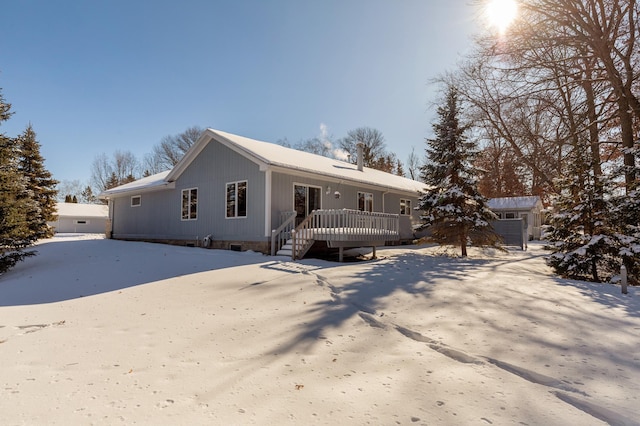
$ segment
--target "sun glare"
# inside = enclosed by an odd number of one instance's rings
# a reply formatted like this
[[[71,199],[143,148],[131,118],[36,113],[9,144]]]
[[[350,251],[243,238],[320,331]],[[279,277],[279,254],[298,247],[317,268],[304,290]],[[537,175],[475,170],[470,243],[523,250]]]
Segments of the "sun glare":
[[[516,17],[518,8],[517,1],[515,0],[490,0],[486,7],[485,13],[489,24],[497,29],[500,34],[504,34],[506,30]]]

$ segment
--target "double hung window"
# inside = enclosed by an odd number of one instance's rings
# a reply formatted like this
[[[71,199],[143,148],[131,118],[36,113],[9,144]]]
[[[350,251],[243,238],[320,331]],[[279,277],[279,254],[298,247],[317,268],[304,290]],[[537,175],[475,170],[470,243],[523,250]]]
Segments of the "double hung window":
[[[400,202],[400,215],[411,215],[411,200],[405,199],[401,199]]]

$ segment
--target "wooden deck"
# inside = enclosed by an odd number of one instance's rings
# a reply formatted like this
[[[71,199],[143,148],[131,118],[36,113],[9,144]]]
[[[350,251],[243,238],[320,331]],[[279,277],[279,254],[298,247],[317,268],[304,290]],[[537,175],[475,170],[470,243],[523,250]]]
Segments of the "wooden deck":
[[[345,209],[339,210],[315,210],[299,225],[288,232],[287,246],[291,246],[291,257],[295,260],[303,257],[315,241],[325,241],[328,247],[336,247],[340,249],[340,260],[342,260],[342,252],[344,247],[374,247],[382,245],[388,242],[399,240],[399,215],[375,212],[367,212]],[[278,251],[287,236],[277,235],[275,230],[272,236],[272,255]],[[280,227],[286,229],[286,225]]]

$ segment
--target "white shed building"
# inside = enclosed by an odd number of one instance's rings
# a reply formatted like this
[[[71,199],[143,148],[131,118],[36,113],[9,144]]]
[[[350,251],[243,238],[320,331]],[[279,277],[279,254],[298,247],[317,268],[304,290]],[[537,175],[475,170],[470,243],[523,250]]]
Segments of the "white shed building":
[[[108,205],[69,203],[57,203],[57,210],[58,220],[53,222],[49,222],[49,225],[53,227],[56,233],[105,233],[108,219]]]
[[[540,239],[541,235],[542,214],[543,206],[541,199],[537,196],[521,196],[519,197],[509,197],[493,198],[488,201],[488,207],[497,215],[499,219],[513,219],[522,218],[528,235],[528,239]]]

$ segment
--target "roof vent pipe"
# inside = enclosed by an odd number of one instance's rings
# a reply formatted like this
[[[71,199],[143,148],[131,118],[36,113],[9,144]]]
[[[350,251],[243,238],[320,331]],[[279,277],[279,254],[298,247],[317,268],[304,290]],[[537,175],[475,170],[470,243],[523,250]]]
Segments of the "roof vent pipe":
[[[358,171],[363,171],[363,157],[364,145],[362,142],[358,142],[356,146],[357,146],[357,167]]]

